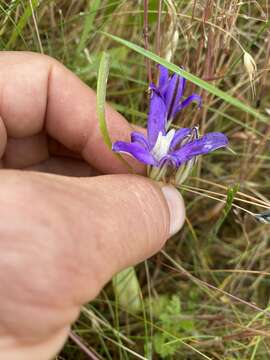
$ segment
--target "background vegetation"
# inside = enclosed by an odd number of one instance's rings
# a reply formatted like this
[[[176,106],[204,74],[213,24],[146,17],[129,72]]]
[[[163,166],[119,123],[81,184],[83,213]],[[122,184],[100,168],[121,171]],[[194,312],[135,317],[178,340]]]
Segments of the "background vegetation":
[[[232,151],[219,151],[201,159],[193,175],[181,189],[188,208],[185,228],[169,242],[163,252],[136,267],[137,280],[133,269],[123,274],[121,282],[130,276],[131,292],[127,292],[127,286],[122,286],[123,293],[116,296],[110,283],[95,301],[83,308],[81,316],[73,328],[73,336],[57,359],[170,359],[265,360],[270,359],[269,325],[270,247],[269,225],[260,224],[253,215],[270,209],[270,160],[269,147],[270,125],[269,61],[270,49],[270,6],[267,0],[252,1],[226,0],[161,1],[103,0],[9,0],[0,2],[0,45],[2,50],[29,50],[47,54],[60,60],[90,86],[96,88],[100,57],[105,49],[111,56],[110,71],[106,99],[132,123],[144,126],[148,107],[147,90],[149,74],[144,56],[113,40],[99,31],[104,31],[144,47],[145,40],[149,42],[149,49],[164,58],[221,89],[243,103],[242,110],[191,83],[187,86],[186,95],[196,90],[203,98],[203,108],[199,111],[195,106],[183,111],[174,126],[190,126],[199,124],[202,132],[217,130],[227,133]],[[144,4],[148,10],[148,36],[144,36]],[[151,73],[155,80],[157,73],[153,61]],[[244,111],[248,105],[251,112]],[[141,301],[138,297],[138,283]]]

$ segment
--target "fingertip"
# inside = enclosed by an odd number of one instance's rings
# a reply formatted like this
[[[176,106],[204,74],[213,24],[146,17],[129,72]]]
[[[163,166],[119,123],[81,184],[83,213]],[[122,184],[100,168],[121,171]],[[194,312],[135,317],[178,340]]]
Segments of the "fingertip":
[[[171,185],[166,185],[161,188],[161,190],[166,200],[169,209],[170,219],[169,235],[170,237],[176,234],[182,227],[184,223],[185,219],[185,209],[184,202],[183,198],[180,193],[176,188]]]

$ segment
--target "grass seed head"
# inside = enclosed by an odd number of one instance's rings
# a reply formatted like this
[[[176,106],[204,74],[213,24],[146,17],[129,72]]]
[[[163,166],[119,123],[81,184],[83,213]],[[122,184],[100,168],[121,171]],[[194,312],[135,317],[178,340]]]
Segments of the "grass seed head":
[[[248,73],[250,83],[252,90],[253,97],[255,97],[256,91],[254,81],[255,81],[255,77],[257,70],[257,66],[255,61],[251,55],[247,52],[245,50],[244,55],[244,64]]]

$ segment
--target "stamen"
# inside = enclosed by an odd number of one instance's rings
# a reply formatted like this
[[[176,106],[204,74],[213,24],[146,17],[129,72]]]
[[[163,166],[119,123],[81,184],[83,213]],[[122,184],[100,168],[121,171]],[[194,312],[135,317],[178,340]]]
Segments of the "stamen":
[[[167,155],[169,151],[170,145],[175,133],[175,129],[171,129],[166,135],[162,135],[162,132],[159,132],[159,133],[156,143],[151,152],[154,158],[158,161],[160,161],[163,157]]]
[[[193,130],[193,135],[192,133],[193,137],[192,135],[192,140],[195,139],[199,139],[200,136],[199,131],[199,126],[195,126],[191,129]]]

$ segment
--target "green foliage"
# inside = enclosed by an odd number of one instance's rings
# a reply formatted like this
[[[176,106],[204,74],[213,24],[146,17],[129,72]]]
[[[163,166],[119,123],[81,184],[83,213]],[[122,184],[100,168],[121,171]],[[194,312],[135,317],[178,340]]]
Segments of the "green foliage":
[[[154,315],[158,317],[158,326],[156,326],[160,329],[155,331],[154,338],[154,349],[162,358],[166,358],[170,355],[172,355],[176,353],[182,345],[181,337],[185,336],[193,332],[195,328],[193,319],[186,319],[182,313],[181,304],[180,300],[178,295],[174,295],[170,298],[167,296],[161,296],[156,299],[152,301],[152,310]]]
[[[89,38],[93,29],[93,23],[101,2],[101,0],[89,0],[87,10],[86,8],[87,13],[85,17],[84,22],[82,33],[78,46],[76,50],[76,56],[77,58],[78,57],[83,50],[86,46]],[[78,59],[76,58],[75,58],[75,62]]]
[[[23,34],[22,36],[23,31],[32,15],[33,15],[33,12],[35,9],[39,4],[38,0],[32,0],[32,2],[27,4],[24,8],[23,12],[20,18],[19,19],[17,24],[13,24],[15,25],[6,47],[8,51],[16,42],[19,35],[23,40]],[[11,2],[10,6],[14,6]]]
[[[141,291],[139,283],[137,277],[136,273],[133,267],[128,268],[123,270],[114,276],[113,281],[114,290],[116,299],[121,308],[131,313],[136,313],[142,310],[142,306]]]

